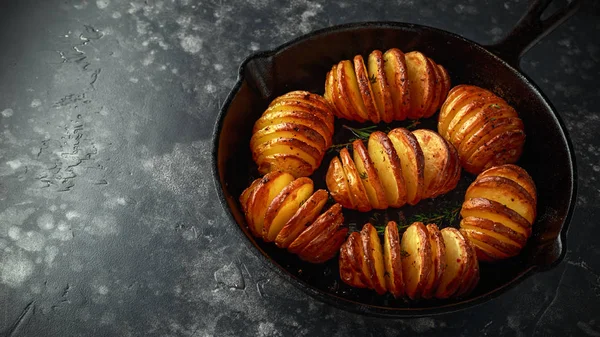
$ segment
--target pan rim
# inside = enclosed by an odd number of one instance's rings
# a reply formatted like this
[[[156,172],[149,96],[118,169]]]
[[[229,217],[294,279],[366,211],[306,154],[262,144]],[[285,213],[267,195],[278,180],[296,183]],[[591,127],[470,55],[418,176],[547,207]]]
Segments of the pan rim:
[[[494,299],[516,286],[536,272],[549,270],[557,266],[565,257],[567,250],[567,234],[576,204],[578,176],[574,149],[564,122],[548,98],[533,81],[519,69],[515,68],[480,44],[454,33],[437,28],[419,24],[390,21],[363,21],[332,26],[313,31],[295,38],[270,50],[254,53],[245,58],[239,68],[236,82],[229,93],[217,115],[212,134],[211,165],[213,180],[219,201],[229,219],[235,226],[238,234],[255,256],[280,276],[314,298],[338,308],[348,311],[371,316],[393,318],[426,317],[450,313],[474,307]],[[428,31],[464,41],[481,53],[491,56],[523,80],[535,94],[540,96],[542,101],[552,113],[552,117],[556,122],[570,159],[568,163],[569,167],[571,182],[568,210],[563,220],[560,232],[556,239],[561,245],[559,256],[548,265],[533,265],[516,275],[510,282],[470,299],[460,301],[427,308],[417,308],[403,307],[399,308],[370,305],[358,302],[315,288],[306,282],[300,279],[272,260],[266,252],[256,244],[254,238],[249,237],[237,222],[227,202],[227,198],[224,191],[225,187],[221,183],[218,165],[218,152],[222,126],[232,101],[238,93],[245,79],[244,72],[248,63],[257,58],[274,56],[283,51],[318,36],[349,30],[357,30],[363,28],[398,29],[411,29],[419,31]]]

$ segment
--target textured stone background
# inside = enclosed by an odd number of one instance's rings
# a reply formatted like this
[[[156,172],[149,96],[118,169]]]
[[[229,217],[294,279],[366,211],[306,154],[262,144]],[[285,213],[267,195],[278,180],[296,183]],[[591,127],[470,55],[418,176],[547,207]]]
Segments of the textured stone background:
[[[112,0],[60,1],[7,0],[0,3],[0,270],[0,335],[13,336],[394,336],[407,333],[430,335],[579,335],[600,336],[600,251],[595,218],[599,216],[600,120],[599,57],[600,7],[589,0],[580,12],[534,47],[523,59],[522,68],[540,86],[564,118],[574,143],[579,167],[579,197],[569,236],[569,250],[565,261],[550,272],[537,274],[502,296],[472,310],[431,318],[388,320],[363,317],[323,305],[283,281],[256,259],[239,240],[217,201],[210,175],[210,134],[218,109],[236,80],[238,66],[246,56],[258,50],[266,50],[318,28],[355,21],[392,20],[425,24],[454,32],[484,44],[494,42],[508,32],[526,7],[526,1],[345,1],[271,0],[229,1],[153,0],[130,2]]]

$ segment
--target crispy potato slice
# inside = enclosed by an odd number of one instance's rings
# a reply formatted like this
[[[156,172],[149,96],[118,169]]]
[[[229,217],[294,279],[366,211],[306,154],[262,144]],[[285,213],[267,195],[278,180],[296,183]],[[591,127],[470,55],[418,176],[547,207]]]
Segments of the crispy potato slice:
[[[362,178],[359,174],[353,161],[347,149],[343,148],[340,152],[340,157],[344,171],[346,175],[350,192],[351,197],[354,202],[355,208],[356,209],[362,212],[366,212],[371,210],[372,208],[363,184]]]
[[[373,94],[380,117],[385,123],[389,123],[393,121],[395,117],[394,108],[390,89],[384,68],[384,62],[383,55],[380,50],[375,50],[368,56],[368,70],[369,78],[372,84]]]
[[[407,117],[410,119],[418,119],[424,116],[424,115],[433,95],[435,81],[434,76],[435,76],[434,69],[423,54],[417,51],[413,51],[405,54],[406,63],[409,83],[410,83],[410,109]]]
[[[334,157],[331,161],[326,176],[326,185],[333,199],[345,208],[354,209],[355,206],[346,175],[339,157]]]
[[[356,140],[352,143],[353,147],[353,156],[355,165],[359,175],[362,180],[369,202],[374,209],[387,209],[388,205],[384,189],[378,176],[375,168],[368,154],[367,149],[362,140]]]
[[[469,250],[464,238],[456,228],[448,227],[441,230],[446,250],[446,268],[439,284],[436,290],[435,297],[441,299],[446,299],[453,295],[457,291],[460,286],[468,266]]]
[[[434,84],[434,88],[432,97],[423,116],[424,118],[428,118],[435,114],[435,113],[441,104],[441,98],[443,86],[444,85],[442,76],[441,71],[437,66],[437,65],[432,59],[427,57],[427,60],[433,70]]]
[[[295,155],[311,165],[314,171],[320,165],[321,157],[319,150],[298,139],[278,137],[267,142],[258,145],[256,148],[252,149],[254,161],[260,166],[263,157],[264,157],[276,154],[284,154]]]
[[[271,102],[269,106],[273,106],[278,104],[281,102],[287,102],[287,104],[294,104],[303,103],[309,105],[308,111],[320,115],[333,134],[334,128],[334,115],[333,106],[323,97],[317,94],[311,93],[307,91],[301,91],[299,90],[290,92],[278,97]]]
[[[337,65],[333,65],[332,68],[327,75],[325,90],[325,97],[330,103],[334,108],[334,112],[336,116],[340,118],[349,119],[348,115],[344,107],[340,105],[339,96],[339,92],[337,86]]]
[[[283,123],[293,123],[303,125],[316,131],[326,140],[330,143],[333,135],[326,123],[318,117],[310,112],[294,109],[293,107],[285,106],[283,107],[276,107],[272,110],[268,109],[255,123],[253,130],[253,133],[268,126],[271,126]]]
[[[451,122],[462,107],[474,98],[484,94],[484,93],[480,91],[478,87],[470,85],[458,85],[451,89],[440,110],[440,113],[438,121],[438,133],[448,140],[448,136],[447,132],[449,123]]]
[[[399,157],[394,149],[391,141],[385,133],[377,131],[370,134],[368,142],[368,152],[384,189],[388,205],[392,207],[400,207],[407,203],[406,189]]]
[[[527,191],[533,200],[537,203],[537,194],[535,184],[533,180],[529,174],[522,168],[516,165],[510,164],[505,164],[500,166],[496,166],[488,169],[481,173],[478,177],[479,178],[490,176],[497,176],[506,178],[511,180],[515,182],[520,185],[523,189]]]
[[[369,285],[365,277],[362,272],[362,244],[360,241],[360,234],[356,232],[351,233],[346,241],[340,249],[339,266],[341,280],[351,286],[361,288],[367,288]]]
[[[353,67],[352,62],[348,60],[339,61],[337,68],[337,82],[339,94],[338,98],[341,104],[343,104],[352,119],[361,122],[367,121],[367,114],[362,101]]]
[[[476,108],[473,109],[469,115],[465,116],[464,120],[450,132],[450,141],[455,147],[459,148],[464,140],[469,138],[477,131],[488,123],[493,123],[497,120],[503,118],[518,117],[513,108],[511,107],[498,97],[493,97]]]
[[[448,148],[450,152],[449,160],[446,167],[447,171],[442,175],[446,178],[445,183],[442,184],[436,192],[437,195],[441,195],[446,193],[454,189],[457,185],[460,179],[462,169],[459,156],[457,150],[453,145],[446,141]]]
[[[471,199],[466,199],[462,206],[460,214],[462,218],[473,217],[488,219],[494,222],[500,223],[518,233],[528,238],[531,234],[531,224],[517,212],[509,208],[498,202],[486,199],[487,198],[469,198]]]
[[[272,155],[264,156],[258,164],[258,169],[259,173],[264,174],[280,170],[292,174],[295,178],[308,176],[312,174],[314,168],[309,163],[294,155],[286,154],[274,154]]]
[[[424,160],[423,187],[422,199],[432,198],[438,195],[438,192],[443,185],[446,178],[444,175],[447,171],[447,167],[450,165],[451,153],[448,143],[439,135],[431,130],[424,129],[420,129],[412,132],[417,140],[422,151]]]
[[[495,222],[489,219],[474,217],[466,217],[461,220],[460,227],[467,229],[473,229],[481,232],[514,246],[521,248],[526,244],[528,237],[521,233],[515,231],[501,223]]]
[[[383,56],[383,66],[391,96],[394,112],[394,120],[403,120],[407,118],[411,108],[411,103],[413,99],[412,92],[412,84],[409,80],[409,71],[406,60],[405,54],[395,47],[386,51]]]
[[[299,94],[304,96],[289,96],[285,97],[279,101],[273,101],[264,113],[271,113],[277,111],[302,111],[311,114],[325,124],[330,134],[333,134],[334,128],[334,117],[331,105],[322,97],[318,95],[309,93],[309,99],[302,98],[306,96],[303,94]]]
[[[495,201],[515,211],[529,222],[530,226],[534,222],[536,215],[536,204],[534,199],[530,196],[528,192],[519,185],[513,181],[503,177],[484,177],[476,179],[469,187],[466,192],[465,199],[478,198],[485,198],[489,200]]]
[[[422,294],[422,298],[428,299],[432,298],[442,278],[446,267],[446,252],[444,240],[439,229],[436,224],[429,224],[426,226],[431,247],[431,270],[429,277]]]
[[[313,129],[300,124],[290,123],[282,123],[268,126],[252,134],[250,142],[250,148],[253,149],[258,148],[259,145],[270,141],[276,138],[293,138],[298,139],[304,142],[318,150],[321,156],[324,154],[328,146],[327,142],[318,132]]]
[[[402,274],[401,243],[396,222],[390,221],[386,226],[384,234],[384,252],[383,254],[385,270],[386,286],[389,292],[396,298],[402,297],[404,294],[404,290],[405,286]]]
[[[388,133],[388,137],[391,141],[400,160],[402,168],[402,172],[406,188],[407,199],[407,203],[411,205],[415,205],[422,199],[424,190],[424,169],[425,161],[423,152],[416,137],[408,130],[404,128],[397,128]]]
[[[361,55],[356,55],[353,60],[354,68],[358,84],[359,89],[366,112],[369,120],[374,123],[380,123],[380,117],[377,108],[371,84],[365,63]]]
[[[477,91],[470,96],[466,96],[469,98],[463,100],[464,104],[456,106],[457,110],[452,119],[448,124],[445,138],[455,144],[453,137],[457,130],[461,127],[463,123],[482,109],[492,103],[496,104],[501,102],[500,98],[487,91],[483,93]]]
[[[471,293],[477,285],[480,277],[479,272],[479,265],[478,258],[476,252],[475,247],[471,241],[466,237],[462,231],[461,232],[471,252],[472,261],[471,262],[471,267],[470,278],[464,280],[460,287],[455,296],[458,297],[463,297]]]
[[[315,236],[298,254],[301,259],[313,263],[318,263],[321,253],[325,250],[330,251],[332,247],[328,246],[329,240],[333,238],[339,231],[340,227],[343,223],[343,216],[340,212],[340,215],[333,221],[322,231]],[[335,247],[334,252],[338,251],[343,240]],[[344,229],[347,231],[347,228]],[[338,239],[335,240],[339,241]]]
[[[275,240],[276,245],[281,248],[287,248],[300,234],[304,229],[314,222],[314,221],[320,213],[328,199],[328,194],[326,190],[320,189],[310,196],[300,207],[292,217],[287,222],[278,234]]]
[[[475,276],[476,269],[478,272],[478,263],[476,253],[472,248],[472,245],[468,239],[460,229],[459,233],[462,237],[466,245],[468,256],[466,264],[466,270],[461,281],[459,286],[456,291],[452,296],[455,297],[461,297],[471,284],[472,280]]]
[[[500,118],[486,124],[476,131],[469,135],[463,140],[458,148],[461,160],[465,160],[471,156],[474,152],[491,139],[499,134],[512,130],[518,130],[523,129],[524,126],[522,120],[516,117],[508,117],[506,118]]]
[[[472,228],[467,228],[463,227],[460,231],[471,239],[475,240],[474,245],[478,248],[485,251],[490,255],[490,253],[497,256],[501,259],[503,259],[518,255],[522,247],[520,247],[510,244],[503,240],[496,237],[490,235],[490,232],[484,232],[484,231]]]
[[[335,233],[325,244],[320,250],[315,257],[311,262],[319,264],[319,263],[323,263],[335,257],[338,253],[340,247],[345,240],[348,234],[349,228],[342,228]]]
[[[246,213],[248,208],[247,203],[251,194],[253,193],[255,189],[258,185],[262,178],[258,178],[253,181],[249,187],[244,190],[240,196],[240,203],[243,211]]]
[[[290,253],[297,254],[303,250],[310,242],[329,227],[334,225],[337,226],[343,222],[343,216],[341,212],[342,206],[336,203],[330,208],[322,214],[306,229],[288,246],[288,250]]]
[[[486,242],[488,237],[477,232],[472,230],[468,229],[461,228],[461,231],[466,238],[472,243],[475,249],[477,256],[478,260],[483,261],[489,262],[493,262],[511,257],[509,255]],[[482,238],[485,241],[481,241]]]
[[[447,97],[449,91],[451,87],[451,80],[449,75],[447,71],[442,65],[438,64],[436,64],[437,70],[439,71],[437,75],[441,75],[441,80],[442,86],[440,100],[438,106],[441,110],[441,105],[443,104]]]
[[[361,238],[364,252],[363,261],[363,271],[369,280],[372,287],[379,295],[383,294],[387,291],[386,286],[385,269],[383,260],[382,247],[379,237],[375,228],[370,223],[366,223],[361,231]]]
[[[468,158],[463,163],[464,169],[475,174],[479,173],[488,168],[509,163],[514,163],[518,160],[522,153],[525,140],[525,134],[523,130],[513,130],[500,134],[496,136],[479,148]]]
[[[284,226],[292,217],[306,200],[312,195],[314,186],[312,180],[305,177],[296,179],[286,186],[273,200],[270,204],[265,214],[262,235],[264,241],[269,242],[274,241],[276,237]]]
[[[253,193],[249,197],[247,204],[248,209],[246,213],[247,222],[251,230],[255,236],[260,237],[262,236],[263,226],[265,214],[274,198],[289,184],[295,179],[291,174],[279,171],[275,171],[265,175],[256,186]]]
[[[416,299],[420,297],[423,290],[428,281],[431,270],[431,247],[427,229],[423,223],[415,222],[408,227],[404,233],[401,241],[402,273],[405,284],[405,291],[407,296],[411,299]]]

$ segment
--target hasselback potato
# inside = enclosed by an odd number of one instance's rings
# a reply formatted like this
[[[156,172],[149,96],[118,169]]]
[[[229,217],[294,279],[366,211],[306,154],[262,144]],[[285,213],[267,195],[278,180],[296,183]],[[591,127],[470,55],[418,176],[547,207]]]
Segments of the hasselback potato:
[[[411,299],[419,299],[461,297],[467,295],[476,287],[479,280],[479,266],[474,247],[459,231],[453,228],[445,228],[440,231],[435,224],[424,225],[421,221],[411,224],[400,237],[397,224],[391,220],[385,227],[382,244],[375,228],[369,223],[364,225],[361,232],[352,232],[340,249],[339,270],[342,281],[353,287],[374,289],[379,295],[389,292],[396,298],[405,296]]]
[[[330,105],[322,96],[304,91],[292,91],[273,100],[261,117],[255,122],[250,143],[253,159],[258,166],[258,170],[262,175],[274,171],[282,171],[290,173],[295,177],[303,177],[311,175],[319,166],[327,149],[331,145],[334,128],[334,116]]]
[[[459,85],[451,89],[441,108],[438,123],[438,133],[456,147],[463,167],[468,173],[477,174],[490,167],[505,164],[515,163],[522,153],[525,137],[524,126],[516,111],[507,102],[490,91],[471,85]]]
[[[413,51],[405,54],[398,49],[393,48],[383,53],[377,49],[369,55],[366,63],[361,55],[356,55],[352,61],[344,60],[333,66],[326,77],[324,97],[329,101],[334,108],[334,112],[337,117],[361,122],[370,121],[374,123],[384,122],[389,123],[396,120],[427,118],[431,116],[438,110],[445,98],[450,88],[450,78],[444,67],[438,64],[418,51]]]
[[[500,166],[493,167],[481,173],[467,190],[461,212],[462,219],[460,223],[461,231],[474,245],[479,260],[486,261],[494,261],[516,256],[525,245],[532,232],[532,225],[536,216],[536,208],[537,200],[535,184],[527,172],[516,165],[508,164]]]
[[[456,151],[454,147],[433,131],[422,129],[411,132],[404,128],[395,128],[387,134],[379,131],[371,133],[366,147],[360,139],[352,143],[353,155],[345,148],[341,150],[339,156],[332,159],[326,175],[326,184],[333,198],[344,207],[365,212],[374,209],[385,209],[389,207],[400,207],[406,204],[414,205],[423,199],[432,198],[445,193],[455,188],[460,178],[461,169]]]
[[[303,260],[313,263],[322,263],[334,257],[347,236],[348,228],[342,227],[343,222],[342,207],[338,204],[333,205],[330,209],[321,214],[323,208],[328,199],[328,193],[324,190],[318,190],[313,193],[314,185],[312,180],[305,177],[295,178],[288,172],[275,171],[253,181],[249,188],[243,191],[240,197],[240,201],[250,231],[254,236],[269,242],[275,242],[278,247],[288,249],[291,253],[296,254]]]

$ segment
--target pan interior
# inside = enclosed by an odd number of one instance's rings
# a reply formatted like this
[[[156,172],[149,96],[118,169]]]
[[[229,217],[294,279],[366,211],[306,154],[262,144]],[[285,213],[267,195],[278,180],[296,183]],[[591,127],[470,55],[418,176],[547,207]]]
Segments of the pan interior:
[[[428,314],[456,309],[491,298],[538,266],[546,266],[560,259],[566,248],[560,242],[561,230],[569,215],[573,192],[573,164],[567,139],[551,107],[537,89],[521,74],[481,47],[458,36],[426,27],[397,24],[360,24],[328,30],[302,38],[271,53],[266,53],[249,59],[241,69],[239,84],[229,97],[220,117],[219,126],[215,133],[216,169],[226,204],[235,220],[252,245],[285,277],[318,298],[348,309],[369,313],[399,315]],[[241,193],[258,174],[249,149],[249,141],[253,125],[273,98],[293,90],[305,90],[323,94],[325,75],[333,64],[361,53],[365,58],[374,48],[383,51],[393,47],[406,51],[419,50],[449,70],[453,86],[459,84],[473,84],[489,89],[505,99],[517,110],[525,125],[527,138],[524,152],[518,164],[531,174],[538,189],[538,217],[534,225],[533,234],[524,250],[518,257],[491,265],[481,264],[481,281],[475,292],[463,300],[407,302],[393,299],[390,295],[378,296],[372,291],[350,288],[339,280],[337,259],[321,265],[311,265],[274,246],[252,238],[245,225],[243,214],[237,200]],[[376,221],[383,223],[384,219],[398,219],[400,210],[404,216],[431,211],[443,204],[459,204],[463,201],[465,189],[475,177],[463,172],[461,181],[455,190],[434,200],[425,200],[417,205],[377,212]],[[345,222],[360,229],[365,222],[373,219],[375,212],[366,213],[344,210]],[[347,142],[351,135],[340,126],[366,127],[372,124],[359,124],[337,119],[334,143]],[[325,174],[330,160],[337,152],[332,152],[325,157],[318,171],[312,177],[316,188],[325,188]],[[427,120],[423,120],[419,127],[436,130],[437,114]],[[397,126],[406,126],[408,122],[399,122],[391,125],[379,124],[378,129],[383,130]]]

